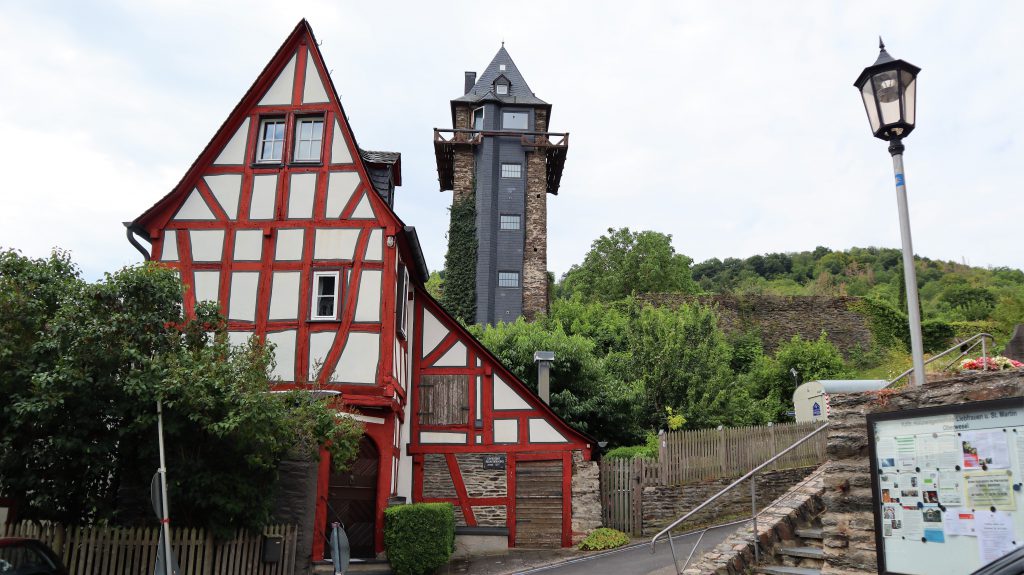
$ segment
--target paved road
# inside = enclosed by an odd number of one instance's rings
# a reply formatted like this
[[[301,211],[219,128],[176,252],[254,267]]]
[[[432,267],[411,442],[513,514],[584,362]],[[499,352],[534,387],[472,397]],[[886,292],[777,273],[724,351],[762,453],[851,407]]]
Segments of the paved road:
[[[649,545],[644,545],[606,554],[578,559],[567,563],[520,572],[524,575],[625,575],[674,575],[672,555],[666,539],[665,543],[659,542],[656,554],[651,554]],[[691,562],[698,560],[701,554],[719,544],[739,526],[735,524],[708,530],[701,541],[698,549]],[[681,565],[699,538],[698,533],[679,537],[673,536],[674,545]]]

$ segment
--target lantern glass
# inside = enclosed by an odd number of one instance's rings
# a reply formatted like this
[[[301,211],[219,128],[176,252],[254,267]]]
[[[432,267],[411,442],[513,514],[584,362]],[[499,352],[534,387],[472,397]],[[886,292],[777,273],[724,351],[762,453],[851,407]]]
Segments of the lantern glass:
[[[877,133],[880,127],[880,123],[877,106],[875,101],[873,83],[869,81],[864,83],[862,87],[862,97],[871,128],[872,133]]]
[[[904,121],[911,126],[915,125],[916,89],[916,76],[908,71],[904,70],[900,72],[901,83],[904,91]]]
[[[900,100],[901,93],[896,70],[887,70],[874,75],[871,80],[874,87],[882,124],[889,125],[900,122],[902,118]]]

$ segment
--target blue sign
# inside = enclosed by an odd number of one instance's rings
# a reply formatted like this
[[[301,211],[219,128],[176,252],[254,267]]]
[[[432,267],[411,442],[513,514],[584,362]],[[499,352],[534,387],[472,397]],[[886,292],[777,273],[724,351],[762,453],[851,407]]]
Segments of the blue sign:
[[[812,415],[816,417],[821,415],[821,408],[819,404],[820,403],[815,402],[812,407]]]
[[[900,173],[896,173],[898,174],[895,174],[896,184],[898,186],[905,186],[905,183],[904,174]]]

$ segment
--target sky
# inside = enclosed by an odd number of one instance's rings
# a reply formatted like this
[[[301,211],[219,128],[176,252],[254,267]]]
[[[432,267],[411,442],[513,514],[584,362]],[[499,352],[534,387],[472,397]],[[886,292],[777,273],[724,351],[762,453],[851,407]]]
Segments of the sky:
[[[122,222],[134,219],[174,187],[301,17],[310,22],[361,147],[402,153],[403,183],[396,195],[395,211],[418,231],[429,268],[442,268],[451,192],[439,192],[432,143],[432,128],[451,128],[449,100],[462,95],[464,70],[482,72],[503,42],[535,94],[553,105],[550,130],[572,134],[559,196],[548,196],[549,269],[560,275],[582,260],[592,241],[612,227],[671,233],[675,249],[697,262],[782,251],[901,245],[892,170],[886,143],[872,137],[854,80],[877,57],[880,34],[892,55],[919,66],[917,128],[906,140],[906,175],[915,253],[979,266],[1024,268],[1020,169],[1024,163],[1024,2],[769,2],[459,2],[198,0],[32,1],[0,0],[0,155],[8,161],[0,181],[0,246],[40,258],[56,247],[67,249],[89,280],[142,259],[126,240]]]

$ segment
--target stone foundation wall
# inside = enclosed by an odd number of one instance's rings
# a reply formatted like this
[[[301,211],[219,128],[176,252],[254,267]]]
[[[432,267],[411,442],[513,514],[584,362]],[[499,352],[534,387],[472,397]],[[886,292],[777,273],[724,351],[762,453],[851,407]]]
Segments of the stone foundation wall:
[[[822,574],[845,575],[860,573],[876,573],[877,567],[869,453],[866,419],[867,414],[942,406],[977,401],[1024,396],[1024,369],[991,373],[971,373],[925,386],[885,392],[831,395],[827,453],[830,461],[825,466],[825,493],[823,498],[827,511],[822,517],[824,536],[825,563]]]
[[[737,479],[729,478],[671,487],[663,486],[644,487],[642,497],[643,523],[643,535],[652,535],[674,520],[701,504]],[[725,518],[745,514],[749,517],[751,508],[749,480],[725,495],[704,511],[698,513],[693,519],[681,525],[680,529],[703,524],[714,518]],[[759,505],[765,505],[777,498],[814,471],[816,467],[804,467],[761,473],[756,478]]]
[[[458,498],[444,454],[425,454],[423,465],[423,497],[428,498]]]
[[[484,454],[480,453],[470,454],[456,454],[459,468],[469,496],[474,497],[505,497],[507,493],[507,474],[505,469],[483,469],[483,462]]]
[[[732,334],[754,329],[760,333],[766,351],[772,352],[781,344],[798,334],[805,339],[817,339],[824,329],[829,339],[845,355],[859,348],[866,349],[871,345],[872,337],[867,317],[848,308],[861,299],[854,297],[791,296],[752,295],[746,296],[721,295],[691,296],[680,294],[646,294],[639,298],[654,305],[675,306],[688,302],[697,301],[717,308],[720,320],[719,325],[727,333]]]
[[[308,573],[312,567],[311,556],[313,538],[319,465],[318,461],[296,459],[282,461],[278,468],[279,480],[272,518],[272,522],[298,525],[297,547],[295,573]]]
[[[578,544],[591,531],[602,526],[602,512],[600,498],[599,467],[596,461],[584,461],[581,451],[574,451],[572,459],[572,478],[571,482],[572,502],[572,531],[573,545]]]

